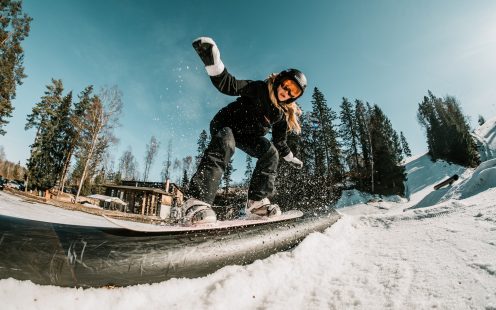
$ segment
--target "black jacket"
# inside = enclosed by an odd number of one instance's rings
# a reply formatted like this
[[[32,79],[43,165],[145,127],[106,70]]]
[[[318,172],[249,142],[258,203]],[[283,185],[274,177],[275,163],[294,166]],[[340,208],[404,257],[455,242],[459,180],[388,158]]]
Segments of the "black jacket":
[[[290,150],[286,143],[288,126],[283,111],[277,108],[270,100],[267,82],[263,81],[238,80],[225,69],[220,75],[211,77],[211,81],[218,90],[226,95],[239,96],[236,100],[220,110],[214,117],[211,123],[211,129],[216,130],[225,127],[231,128],[235,136],[263,136],[267,134],[272,126],[272,140],[281,157],[288,155]]]

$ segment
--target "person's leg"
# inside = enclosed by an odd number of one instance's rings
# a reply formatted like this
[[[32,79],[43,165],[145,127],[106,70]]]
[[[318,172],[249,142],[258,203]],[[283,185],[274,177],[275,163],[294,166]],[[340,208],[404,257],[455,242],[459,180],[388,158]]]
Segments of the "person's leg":
[[[198,168],[191,180],[188,187],[187,196],[198,199],[211,205],[215,198],[216,193],[221,181],[221,178],[235,150],[235,140],[231,128],[225,127],[219,130],[211,132],[212,138],[201,160]]]
[[[279,155],[277,150],[273,144],[269,140],[264,137],[236,137],[237,147],[244,151],[249,155],[257,158],[257,162],[251,178],[248,194],[248,200],[259,201],[265,198],[269,197],[275,192],[275,181],[277,173],[277,169],[279,160]]]

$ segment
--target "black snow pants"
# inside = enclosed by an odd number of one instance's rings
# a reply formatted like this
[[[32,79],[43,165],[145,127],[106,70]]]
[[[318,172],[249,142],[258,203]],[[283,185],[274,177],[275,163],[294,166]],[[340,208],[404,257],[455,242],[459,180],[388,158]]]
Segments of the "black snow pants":
[[[224,127],[219,129],[213,128],[210,129],[212,138],[201,160],[198,168],[191,180],[186,195],[203,201],[212,204],[221,181],[224,172],[230,160],[234,153],[236,147],[247,153],[249,155],[258,159],[251,179],[248,194],[248,199],[255,200],[259,200],[272,195],[275,189],[274,186],[279,158],[279,154],[276,148],[269,140],[262,136],[239,135],[234,134],[230,127]]]

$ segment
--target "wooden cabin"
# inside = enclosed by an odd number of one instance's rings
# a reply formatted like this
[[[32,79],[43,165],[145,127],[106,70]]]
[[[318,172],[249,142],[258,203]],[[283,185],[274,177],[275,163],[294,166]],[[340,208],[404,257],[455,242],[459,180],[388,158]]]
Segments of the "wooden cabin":
[[[152,182],[123,181],[121,185],[104,185],[106,189],[105,195],[112,197],[117,197],[128,204],[126,206],[122,211],[124,212],[144,215],[149,216],[155,216],[163,218],[169,218],[172,206],[183,203],[184,196],[181,190],[176,184],[168,182],[162,183]]]

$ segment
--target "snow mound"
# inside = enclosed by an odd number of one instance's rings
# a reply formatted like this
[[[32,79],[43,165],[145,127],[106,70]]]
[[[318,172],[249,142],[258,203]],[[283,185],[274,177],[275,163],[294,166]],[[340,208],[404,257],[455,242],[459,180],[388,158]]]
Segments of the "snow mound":
[[[447,197],[452,198],[464,199],[475,195],[485,191],[491,188],[496,187],[496,158],[484,162],[479,165],[472,174],[471,177],[465,180],[458,186],[454,188],[452,192]]]
[[[496,117],[494,117],[487,121],[482,125],[476,129],[474,131],[472,134],[477,143],[481,158],[482,161],[486,161],[490,159],[496,158]]]
[[[450,199],[463,199],[474,196],[487,190],[496,187],[496,158],[482,163],[473,171],[467,169],[461,176],[461,180],[453,186],[445,187],[431,192],[415,205],[411,209],[424,208],[429,207],[441,203]]]

